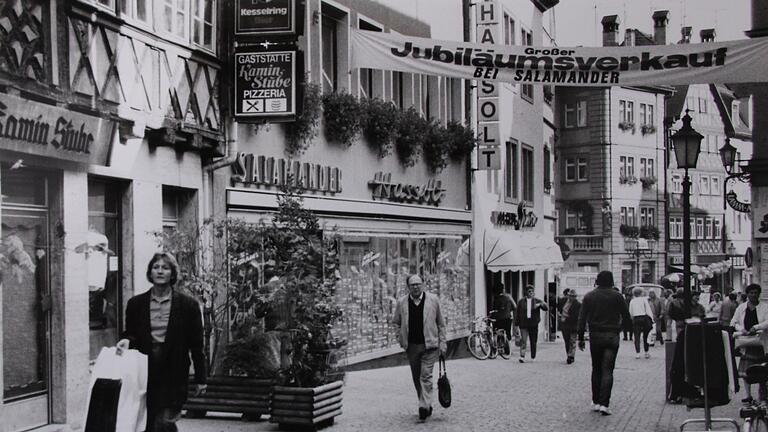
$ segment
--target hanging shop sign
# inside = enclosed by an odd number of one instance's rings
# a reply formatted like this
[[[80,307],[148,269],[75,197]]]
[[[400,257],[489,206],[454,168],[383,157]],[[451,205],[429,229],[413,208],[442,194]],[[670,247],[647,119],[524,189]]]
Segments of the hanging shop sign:
[[[512,212],[496,211],[491,212],[491,222],[496,225],[507,226],[511,226],[518,230],[524,228],[532,228],[536,225],[538,218],[533,212],[525,208],[522,203],[518,205],[517,213]]]
[[[378,172],[374,175],[374,179],[368,182],[368,186],[373,189],[372,198],[376,199],[410,203],[427,204],[438,206],[440,202],[445,196],[446,189],[442,188],[442,183],[440,180],[430,179],[425,184],[419,185],[392,182],[390,173],[385,174],[381,172]]]
[[[106,165],[114,129],[114,122],[49,105],[5,94],[0,94],[0,149],[89,164]]]
[[[235,34],[239,36],[244,35],[257,35],[294,34],[296,31],[296,0],[236,0],[235,19]]]
[[[499,114],[500,106],[498,83],[492,81],[482,80],[476,93],[478,112],[477,118],[478,162],[477,166],[479,170],[499,170],[501,167]],[[476,4],[476,29],[477,39],[482,43],[495,44],[501,37],[500,3],[496,0],[486,0]]]
[[[259,119],[294,116],[296,112],[296,101],[297,51],[272,51],[268,52],[235,52],[234,101],[235,105],[234,109],[235,117],[239,119]]]
[[[744,213],[751,213],[751,204],[742,202],[738,200],[737,194],[733,191],[729,191],[725,196],[726,201],[730,207],[736,211]]]
[[[436,40],[396,34],[352,29],[351,34],[352,68],[371,68],[469,79],[529,84],[572,86],[586,86],[667,85],[705,83],[743,83],[768,81],[764,62],[755,60],[768,58],[768,37],[713,43],[616,47],[542,47],[499,45],[498,40],[487,36],[493,31],[478,33],[478,43]],[[488,2],[479,2],[480,7]]]
[[[299,161],[240,153],[232,167],[232,181],[234,185],[238,184],[281,187],[290,184],[308,191],[334,194],[342,192],[342,172],[339,168],[310,163],[303,163]]]

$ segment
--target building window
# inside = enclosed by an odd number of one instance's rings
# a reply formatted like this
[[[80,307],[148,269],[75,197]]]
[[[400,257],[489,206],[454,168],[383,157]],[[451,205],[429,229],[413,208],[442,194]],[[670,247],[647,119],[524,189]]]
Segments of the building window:
[[[631,226],[637,226],[636,210],[633,206],[628,208],[627,219],[627,224]]]
[[[714,217],[713,222],[713,238],[716,239],[721,239],[722,237],[722,225],[720,219]]]
[[[634,101],[619,100],[619,118],[621,122],[630,123],[634,123]]]
[[[568,103],[564,104],[565,128],[581,127],[585,127],[587,124],[586,118],[587,114],[587,101],[578,101],[575,103]]]
[[[640,173],[641,177],[648,178],[654,177],[654,160],[647,158],[640,158]]]
[[[714,238],[713,237],[713,232],[712,230],[713,226],[712,222],[712,218],[707,217],[704,221],[705,238],[710,239]]]
[[[643,125],[654,125],[654,107],[653,105],[641,103],[640,106],[640,119]]]
[[[696,233],[697,233],[696,228],[696,222],[695,218],[691,218],[691,220],[689,222],[689,227],[691,235],[691,238],[694,239],[698,237]]]
[[[716,176],[712,176],[711,179],[711,191],[712,195],[719,196],[721,193],[720,178]]]
[[[193,9],[192,14],[192,27],[193,25],[192,39],[194,43],[203,48],[214,51],[214,41],[213,36],[215,33],[214,28],[216,20],[214,16],[215,4],[215,0],[192,0]]]
[[[578,176],[578,181],[587,181],[588,179],[587,166],[587,162],[586,158],[578,158],[577,160]]]
[[[394,71],[392,74],[392,100],[396,107],[400,109],[404,108],[404,90],[403,85],[404,81],[403,72]]]
[[[704,219],[699,217],[700,218],[696,218],[696,228],[695,230],[697,239],[701,239],[704,238]]]
[[[577,181],[576,167],[576,163],[575,159],[571,158],[567,158],[565,161],[565,174],[566,182],[573,182]]]
[[[634,177],[635,172],[634,167],[634,157],[620,156],[620,165],[619,163],[620,171],[620,177]]]
[[[530,202],[534,202],[534,181],[535,177],[534,164],[534,156],[533,149],[525,147],[522,147],[522,188],[523,200]]]
[[[738,101],[733,101],[732,104],[732,116],[733,122],[737,125],[738,125],[742,123],[740,117],[740,102]]]
[[[671,192],[676,193],[682,193],[682,176],[679,174],[672,174],[671,179]]]
[[[504,13],[504,41],[505,45],[515,45],[515,20],[506,13]]]
[[[122,0],[120,3],[120,12],[123,16],[146,24],[150,24],[150,19],[151,15],[149,12],[151,4],[151,0]]]
[[[701,98],[698,99],[699,105],[699,112],[702,113],[707,113],[707,99],[699,97]]]
[[[166,32],[185,40],[188,38],[188,24],[189,2],[176,0],[161,0],[161,8],[162,12],[161,17],[161,29]]]
[[[532,103],[534,95],[533,90],[533,84],[521,84],[521,94],[522,98]],[[524,29],[521,29],[521,44],[527,46],[533,45],[533,36],[532,32],[529,32]]]
[[[164,187],[162,193],[162,205],[163,209],[162,222],[163,232],[170,234],[178,229],[180,216],[180,198],[179,193],[172,189]]]
[[[678,217],[670,217],[670,239],[681,239],[683,236],[682,222],[682,218]]]
[[[584,263],[577,263],[577,267],[579,272],[581,272],[598,273],[600,270],[600,264],[595,262],[591,263],[588,262]]]
[[[570,209],[566,209],[566,229],[582,230],[586,229],[586,225],[583,216],[582,212],[576,212]]]
[[[620,215],[621,225],[627,225],[628,217],[628,208],[626,207],[621,207],[620,210]]]
[[[550,193],[551,189],[551,156],[549,148],[545,145],[543,150],[544,168],[544,193]]]
[[[700,194],[705,195],[709,195],[710,193],[710,180],[708,176],[704,175],[702,175],[700,179]]]
[[[338,33],[339,21],[324,13],[321,20],[322,63],[322,87],[324,93],[334,93],[338,87]]]
[[[642,207],[640,210],[640,218],[641,226],[655,226],[655,208],[649,207]]]
[[[518,192],[517,175],[518,163],[517,146],[516,142],[508,141],[506,145],[506,198],[518,199]]]

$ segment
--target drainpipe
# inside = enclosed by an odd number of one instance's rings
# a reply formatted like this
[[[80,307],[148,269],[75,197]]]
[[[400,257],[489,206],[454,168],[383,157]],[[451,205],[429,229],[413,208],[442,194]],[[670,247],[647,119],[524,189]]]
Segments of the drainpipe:
[[[226,156],[215,161],[210,164],[204,166],[203,168],[205,172],[210,173],[221,168],[226,167],[232,164],[236,161],[238,152],[238,142],[237,138],[238,132],[237,124],[233,118],[229,118],[225,124],[225,150]]]

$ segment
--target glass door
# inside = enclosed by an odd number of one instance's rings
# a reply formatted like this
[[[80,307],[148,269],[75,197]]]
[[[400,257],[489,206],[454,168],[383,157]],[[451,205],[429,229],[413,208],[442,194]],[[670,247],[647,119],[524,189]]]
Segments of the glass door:
[[[2,352],[3,366],[2,377],[4,416],[3,423],[7,430],[22,430],[46,424],[49,420],[50,336],[51,293],[50,288],[50,231],[48,207],[48,178],[44,173],[23,169],[19,170],[3,169],[0,173],[0,181],[2,185],[2,206],[0,240],[0,261],[2,316]]]

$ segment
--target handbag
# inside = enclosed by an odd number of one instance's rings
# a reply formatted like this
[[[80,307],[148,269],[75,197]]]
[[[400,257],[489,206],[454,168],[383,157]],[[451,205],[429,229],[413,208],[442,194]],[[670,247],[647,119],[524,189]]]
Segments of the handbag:
[[[514,336],[514,343],[516,347],[519,347],[521,345],[522,339],[521,333],[519,329],[520,328],[515,327],[513,330]]]
[[[439,367],[438,390],[438,398],[439,402],[442,407],[446,408],[450,407],[452,399],[451,394],[451,386],[445,368],[445,359],[443,355],[440,355],[439,360]]]

